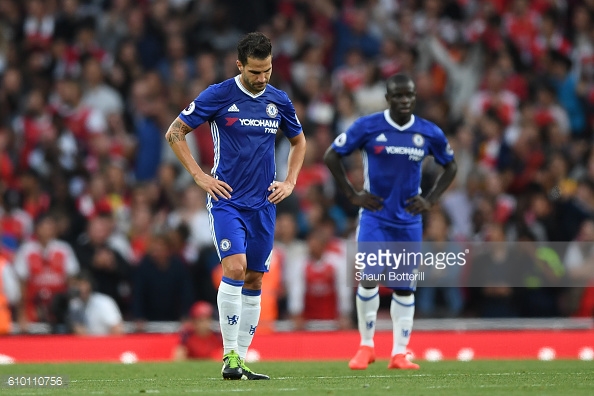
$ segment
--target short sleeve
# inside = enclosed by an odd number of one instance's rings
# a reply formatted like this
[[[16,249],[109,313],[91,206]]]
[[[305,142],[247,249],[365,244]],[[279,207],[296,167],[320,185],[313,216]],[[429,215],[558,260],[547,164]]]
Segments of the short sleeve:
[[[183,110],[181,111],[179,118],[190,127],[194,129],[211,119],[216,113],[219,107],[218,103],[219,103],[215,86],[212,85],[207,88]]]
[[[284,104],[279,105],[279,110],[281,117],[281,123],[280,125],[283,132],[289,139],[298,135],[302,132],[302,126],[296,114],[293,103],[285,93],[286,101]],[[267,110],[268,113],[268,107]]]
[[[437,163],[444,166],[454,160],[454,153],[445,135],[441,129],[434,125],[434,133],[429,142],[430,148],[429,146],[430,153],[434,158]]]
[[[27,244],[25,244],[17,251],[13,260],[13,268],[18,277],[22,281],[26,281],[29,277],[29,270],[27,260]]]
[[[103,310],[104,317],[103,315],[104,322],[107,326],[112,327],[122,322],[122,317],[118,307],[115,301],[111,297],[107,296],[106,297],[103,303]]]
[[[89,115],[86,122],[86,126],[91,133],[95,134],[100,133],[104,133],[108,129],[107,125],[107,121],[104,116],[101,112],[96,110],[92,110]]]
[[[336,138],[332,144],[332,149],[342,156],[350,155],[354,151],[363,147],[365,143],[366,129],[365,124],[361,118],[353,123],[345,132],[336,137]]]
[[[66,244],[64,244],[64,249],[67,257],[66,262],[66,272],[68,276],[72,276],[77,275],[80,269],[80,266],[75,254],[70,245]]]

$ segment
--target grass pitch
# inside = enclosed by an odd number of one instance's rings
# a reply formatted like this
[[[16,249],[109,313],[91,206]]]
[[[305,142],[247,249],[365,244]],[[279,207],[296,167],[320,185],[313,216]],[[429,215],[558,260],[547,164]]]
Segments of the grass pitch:
[[[396,394],[403,395],[594,395],[594,363],[586,361],[558,360],[554,361],[523,361],[421,362],[421,371],[399,371],[387,369],[387,361],[378,361],[364,371],[350,371],[346,361],[336,362],[264,362],[249,364],[254,371],[270,374],[271,381],[223,381],[220,375],[220,363],[214,362],[112,364],[23,364],[0,366],[0,376],[13,375],[61,375],[69,377],[69,387],[58,389],[37,388],[11,389],[6,387],[0,388],[0,395],[138,395],[147,394],[170,395],[237,395],[355,395],[359,396]]]

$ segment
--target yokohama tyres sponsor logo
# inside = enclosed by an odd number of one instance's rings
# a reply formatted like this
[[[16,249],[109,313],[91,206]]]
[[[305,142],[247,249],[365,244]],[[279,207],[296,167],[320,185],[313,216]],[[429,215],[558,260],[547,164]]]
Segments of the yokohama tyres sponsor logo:
[[[408,147],[396,146],[386,146],[386,152],[389,154],[400,154],[405,155],[422,156],[425,154],[423,149],[417,148]]]
[[[226,117],[226,122],[227,120],[226,126],[232,126],[235,122],[239,121],[242,126],[262,127],[271,128],[279,128],[279,120],[255,119],[244,119],[238,118]]]
[[[278,128],[279,126],[279,121],[277,120],[272,120],[252,119],[239,119],[240,122],[242,126],[266,127],[269,128]]]

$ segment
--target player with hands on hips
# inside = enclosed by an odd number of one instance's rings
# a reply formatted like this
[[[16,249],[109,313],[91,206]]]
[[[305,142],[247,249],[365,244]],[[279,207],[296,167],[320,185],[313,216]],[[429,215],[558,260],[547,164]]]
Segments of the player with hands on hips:
[[[351,203],[361,207],[357,235],[357,243],[371,243],[404,242],[413,246],[413,251],[420,251],[423,233],[421,215],[433,206],[455,177],[457,170],[454,154],[442,130],[434,124],[413,114],[416,98],[415,84],[410,77],[404,74],[395,74],[388,79],[386,85],[386,99],[389,107],[385,111],[358,118],[347,131],[337,137],[325,153],[324,160],[333,175],[338,186],[345,194]],[[364,274],[369,275],[368,280],[362,279],[357,290],[356,305],[361,342],[356,354],[349,363],[349,367],[355,370],[366,369],[369,363],[375,362],[374,338],[379,300],[379,286],[375,279],[385,279],[380,276],[390,267],[380,266],[365,266]],[[414,279],[410,283],[385,285],[393,289],[390,312],[393,325],[393,345],[389,369],[419,369],[418,365],[409,361],[406,356],[406,349],[411,335],[414,312],[414,292],[417,284]],[[361,150],[365,179],[363,191],[356,191],[348,179],[341,159],[356,150]],[[422,161],[429,155],[445,169],[424,198],[420,190]],[[406,266],[413,276],[412,266]]]
[[[252,371],[245,365],[245,358],[257,328],[260,315],[261,288],[264,273],[268,272],[272,254],[276,216],[276,205],[292,193],[304,159],[306,143],[301,126],[292,103],[286,93],[268,84],[272,71],[272,46],[269,38],[261,33],[249,33],[239,41],[237,65],[240,75],[208,87],[181,112],[168,129],[166,137],[175,154],[197,184],[208,193],[207,201],[212,237],[223,268],[223,277],[218,290],[217,301],[224,353],[222,375],[224,379],[264,380],[270,377]],[[185,139],[185,135],[205,122],[209,122],[214,145],[214,165],[209,175],[205,173],[192,157]],[[287,176],[284,181],[275,181],[275,139],[280,129],[290,141]]]

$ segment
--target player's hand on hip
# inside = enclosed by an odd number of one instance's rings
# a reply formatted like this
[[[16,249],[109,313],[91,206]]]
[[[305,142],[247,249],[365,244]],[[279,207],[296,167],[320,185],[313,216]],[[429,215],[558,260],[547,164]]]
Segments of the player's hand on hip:
[[[413,215],[417,215],[427,211],[431,209],[431,203],[424,198],[419,195],[410,198],[406,201],[407,205],[406,210],[409,213]]]
[[[383,198],[372,194],[365,190],[362,191],[358,192],[350,197],[349,196],[349,200],[353,205],[365,208],[369,210],[374,211],[381,210],[383,207]]]
[[[278,204],[279,203],[286,198],[291,194],[294,188],[293,184],[287,181],[281,182],[275,181],[269,186],[268,191],[273,191],[268,198],[269,201],[274,204]]]
[[[228,184],[209,175],[203,173],[203,174],[194,178],[196,184],[204,190],[216,201],[218,201],[218,197],[226,199],[230,199],[231,197],[232,188]]]

